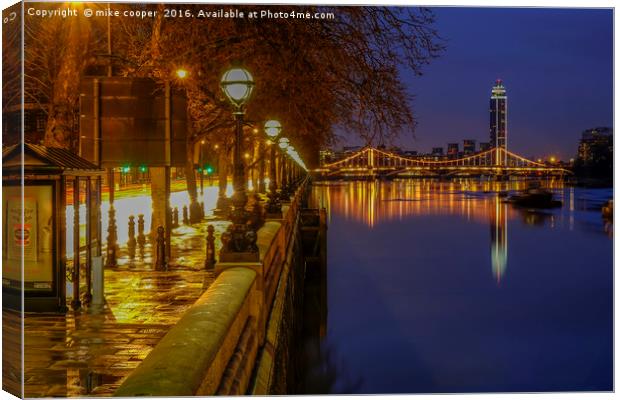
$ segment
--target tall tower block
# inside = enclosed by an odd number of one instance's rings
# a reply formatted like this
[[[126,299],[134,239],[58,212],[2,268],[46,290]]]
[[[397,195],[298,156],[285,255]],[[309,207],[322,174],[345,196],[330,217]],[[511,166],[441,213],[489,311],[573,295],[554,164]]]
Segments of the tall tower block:
[[[505,164],[505,160],[499,159],[499,155],[504,153],[500,153],[499,148],[507,149],[507,105],[508,101],[505,88],[501,79],[498,79],[492,89],[490,101],[490,142],[491,146],[496,148],[496,163],[500,165]]]

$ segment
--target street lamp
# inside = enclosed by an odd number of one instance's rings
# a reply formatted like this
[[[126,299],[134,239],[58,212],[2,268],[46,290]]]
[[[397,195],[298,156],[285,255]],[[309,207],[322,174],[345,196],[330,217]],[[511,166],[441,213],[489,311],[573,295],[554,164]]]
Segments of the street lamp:
[[[220,260],[224,262],[245,261],[258,261],[258,248],[256,244],[257,235],[247,224],[249,216],[245,208],[247,201],[247,183],[244,172],[244,164],[242,158],[242,145],[244,105],[252,94],[254,83],[252,76],[248,71],[242,68],[232,68],[224,73],[220,82],[221,89],[235,109],[234,113],[236,122],[236,127],[234,147],[234,163],[233,186],[234,192],[232,197],[233,209],[231,213],[232,224],[222,236],[223,245]]]
[[[182,79],[186,78],[189,74],[187,70],[181,68],[176,71],[176,74],[178,78]]]
[[[282,129],[280,122],[276,120],[270,120],[265,123],[264,129],[269,139],[271,145],[270,156],[270,169],[269,176],[270,174],[269,191],[269,200],[267,204],[267,213],[281,217],[281,205],[278,198],[277,193],[276,168],[275,155],[276,157],[276,140]]]
[[[233,68],[224,73],[221,80],[220,85],[225,94],[229,100],[236,108],[235,114],[244,115],[243,106],[250,97],[254,87],[254,84],[252,76],[248,71],[242,68]]]
[[[156,263],[157,268],[167,268],[168,263],[171,258],[171,240],[172,218],[170,202],[171,184],[171,143],[173,134],[172,111],[173,113],[172,73],[170,72],[168,77],[165,81],[164,93],[165,99],[165,156],[164,179],[164,191],[165,195],[164,208],[164,219],[165,251],[163,260],[157,260]],[[179,69],[175,73],[176,77],[182,80],[188,76],[188,71]],[[155,233],[156,226],[152,223],[152,231]],[[190,203],[190,210],[193,208]],[[182,73],[179,71],[185,71]]]

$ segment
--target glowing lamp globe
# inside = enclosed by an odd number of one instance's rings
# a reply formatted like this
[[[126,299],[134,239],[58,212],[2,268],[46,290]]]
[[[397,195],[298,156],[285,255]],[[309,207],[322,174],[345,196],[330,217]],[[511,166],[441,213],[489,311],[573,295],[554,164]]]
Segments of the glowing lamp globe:
[[[289,146],[289,139],[284,137],[279,139],[279,147],[284,150]]]
[[[276,138],[280,133],[282,128],[280,123],[276,120],[270,120],[265,123],[264,129],[267,136],[271,138],[272,139]]]
[[[220,86],[223,91],[231,103],[237,107],[241,107],[249,98],[254,88],[254,82],[251,74],[246,70],[242,68],[232,68],[224,73],[220,82]]]

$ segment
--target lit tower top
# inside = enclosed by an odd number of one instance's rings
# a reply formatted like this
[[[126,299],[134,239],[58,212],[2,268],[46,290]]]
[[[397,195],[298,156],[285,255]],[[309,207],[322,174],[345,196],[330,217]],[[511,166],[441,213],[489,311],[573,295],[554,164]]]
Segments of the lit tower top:
[[[492,91],[492,97],[499,98],[506,98],[506,90],[501,79],[497,79],[495,82],[495,86],[493,86]]]
[[[493,85],[490,101],[490,140],[491,146],[497,149],[507,147],[507,103],[508,101],[505,88],[501,79],[497,79],[494,86]],[[506,160],[496,160],[497,164],[503,165]],[[495,154],[500,155],[499,151]]]

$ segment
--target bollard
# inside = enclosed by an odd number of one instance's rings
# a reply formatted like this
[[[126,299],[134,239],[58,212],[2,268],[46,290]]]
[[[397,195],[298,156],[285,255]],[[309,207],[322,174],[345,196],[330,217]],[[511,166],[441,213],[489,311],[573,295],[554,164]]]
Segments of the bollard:
[[[177,207],[174,207],[172,218],[172,227],[175,228],[179,226],[179,212]]]
[[[117,239],[115,217],[115,211],[113,207],[110,207],[108,214],[109,218],[108,226],[107,247],[107,253],[106,266],[113,267],[117,265],[116,251],[117,245],[116,241]]]
[[[127,243],[128,247],[136,247],[135,228],[135,217],[132,215],[129,216],[128,227],[128,241]]]
[[[207,229],[206,244],[206,252],[205,265],[205,269],[209,270],[214,268],[215,264],[215,243],[214,228],[212,225],[208,225]]]
[[[186,205],[184,205],[183,208],[183,224],[188,225],[190,221],[189,222],[188,213],[188,209]]]
[[[144,247],[144,246],[146,242],[146,238],[144,234],[144,226],[145,224],[144,219],[144,215],[139,213],[138,218],[138,231],[137,242],[140,247]]]
[[[201,218],[202,219],[204,219],[205,215],[205,213],[204,202],[200,202]]]
[[[156,259],[155,270],[167,270],[167,266],[165,248],[165,242],[164,229],[162,225],[157,228],[156,247]]]

